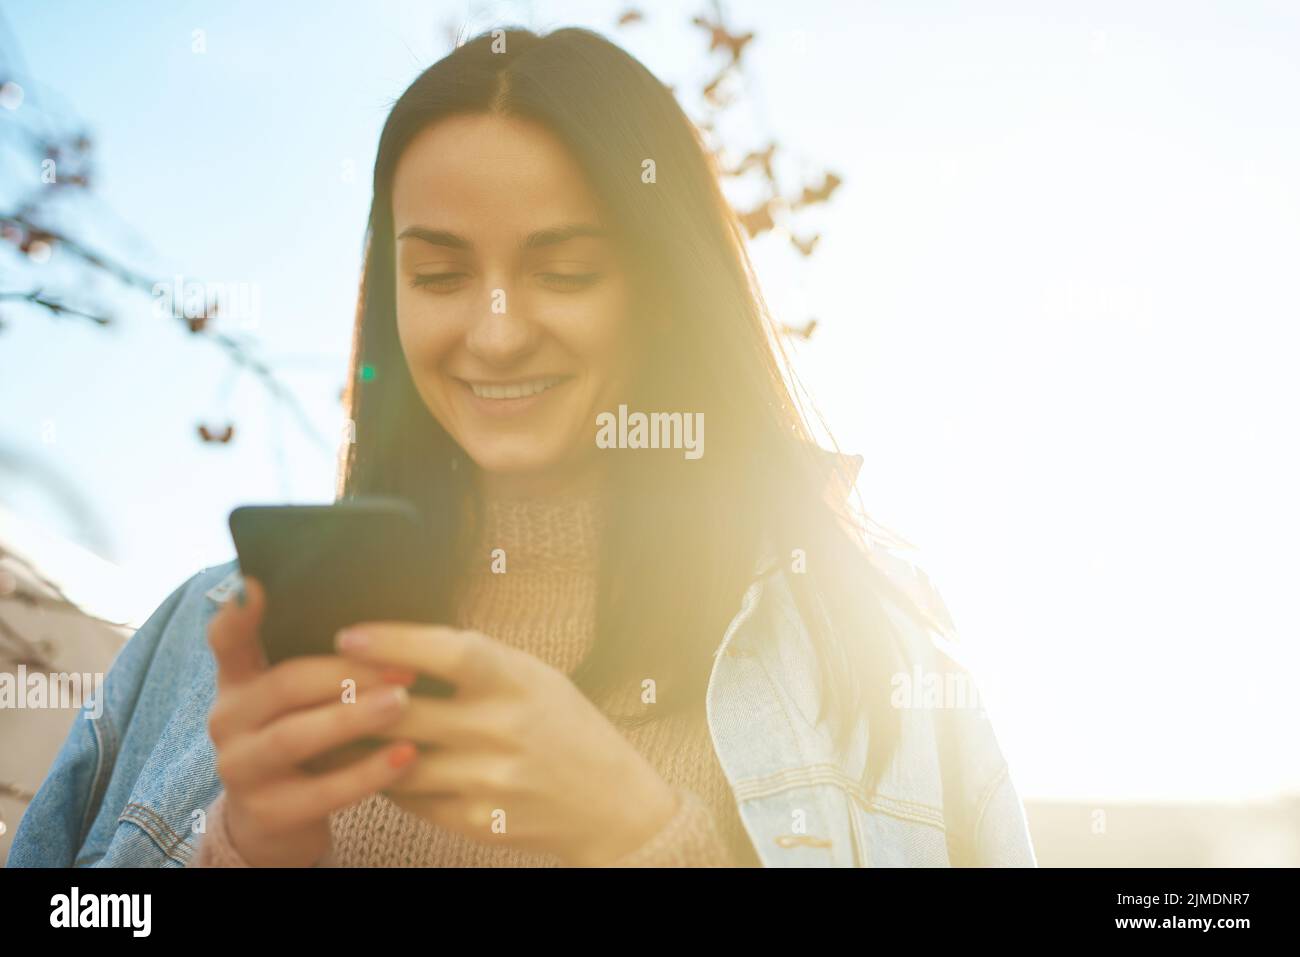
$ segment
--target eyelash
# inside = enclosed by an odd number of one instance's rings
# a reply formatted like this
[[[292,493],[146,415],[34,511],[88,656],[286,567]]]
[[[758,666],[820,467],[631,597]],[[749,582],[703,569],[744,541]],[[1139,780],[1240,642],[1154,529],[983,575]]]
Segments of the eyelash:
[[[600,273],[596,272],[573,274],[541,273],[542,278],[557,281],[569,291],[576,291],[590,287],[600,278]],[[449,272],[432,274],[419,274],[413,277],[410,284],[414,288],[430,288],[448,287],[453,279],[466,275],[460,272]]]

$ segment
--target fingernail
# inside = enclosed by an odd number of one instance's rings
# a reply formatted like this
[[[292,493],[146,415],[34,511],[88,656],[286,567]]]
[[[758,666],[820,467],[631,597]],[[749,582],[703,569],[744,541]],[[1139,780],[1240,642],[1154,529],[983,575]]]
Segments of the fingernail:
[[[358,629],[346,628],[336,634],[336,648],[340,651],[360,650],[366,647],[368,640],[368,636]]]
[[[411,763],[418,753],[416,747],[412,744],[408,742],[404,742],[391,749],[388,756],[388,763],[391,768],[396,769],[403,767]]]
[[[406,689],[400,686],[391,686],[380,691],[370,697],[369,702],[371,709],[378,713],[397,712],[406,706],[409,697]]]
[[[383,682],[389,684],[395,684],[408,687],[416,681],[417,677],[416,673],[412,670],[395,668],[382,671],[380,677]]]

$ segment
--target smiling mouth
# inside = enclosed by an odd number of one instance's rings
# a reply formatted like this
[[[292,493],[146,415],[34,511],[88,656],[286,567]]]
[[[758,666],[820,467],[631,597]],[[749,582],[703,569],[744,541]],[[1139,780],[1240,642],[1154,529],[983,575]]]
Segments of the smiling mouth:
[[[566,381],[570,377],[560,376],[550,376],[507,383],[474,382],[467,380],[462,380],[477,398],[490,400],[505,400],[526,398],[540,394]]]
[[[565,376],[547,376],[543,378],[534,378],[521,382],[465,382],[474,395],[481,399],[525,399],[532,395],[537,395],[555,387],[564,381]]]

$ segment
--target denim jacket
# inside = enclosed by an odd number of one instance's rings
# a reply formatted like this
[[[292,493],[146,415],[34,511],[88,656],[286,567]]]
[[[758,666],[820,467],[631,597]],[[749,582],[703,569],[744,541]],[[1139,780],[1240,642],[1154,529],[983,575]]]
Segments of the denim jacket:
[[[707,689],[706,714],[714,746],[758,858],[766,866],[1037,866],[1022,805],[983,706],[901,707],[901,744],[874,793],[864,790],[868,728],[862,720],[851,740],[837,743],[824,723],[818,723],[818,678],[811,640],[793,599],[787,572],[769,558],[761,567],[717,648]],[[196,573],[168,597],[123,647],[104,682],[102,715],[90,718],[91,703],[78,715],[45,780],[21,820],[8,859],[9,866],[185,866],[198,846],[205,809],[221,790],[207,723],[216,688],[215,663],[206,638],[208,621],[240,582],[236,560]],[[883,595],[888,613],[901,632],[908,664],[916,675],[968,675],[898,594]],[[879,563],[903,596],[916,581],[910,564],[881,552]]]

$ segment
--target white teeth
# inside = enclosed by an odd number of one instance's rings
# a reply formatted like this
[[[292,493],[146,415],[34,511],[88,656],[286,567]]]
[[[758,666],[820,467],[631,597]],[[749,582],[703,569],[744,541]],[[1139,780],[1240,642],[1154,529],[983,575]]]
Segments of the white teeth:
[[[561,382],[562,377],[550,377],[526,382],[502,385],[479,383],[468,383],[474,394],[480,398],[495,399],[510,399],[527,397],[544,391]]]

